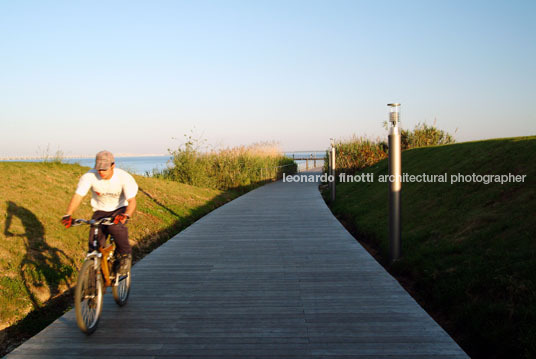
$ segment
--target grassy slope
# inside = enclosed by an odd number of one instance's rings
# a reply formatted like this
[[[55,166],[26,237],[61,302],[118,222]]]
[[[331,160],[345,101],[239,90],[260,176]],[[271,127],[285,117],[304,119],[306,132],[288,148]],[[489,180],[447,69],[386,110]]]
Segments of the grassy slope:
[[[536,156],[536,137],[490,140],[411,150],[403,152],[403,171],[412,174],[463,174],[514,174],[527,175],[525,183],[493,184],[478,184],[404,183],[402,193],[402,225],[403,259],[390,268],[391,272],[407,282],[410,289],[430,313],[446,327],[468,353],[475,357],[536,357],[536,192],[536,171],[534,163]],[[373,184],[337,184],[337,201],[332,207],[333,212],[355,229],[357,236],[376,249],[384,262],[388,255],[388,185],[377,181],[378,175],[387,173],[387,162],[384,160],[364,172],[374,172],[376,180]]]
[[[65,230],[59,222],[74,191],[79,177],[86,172],[87,168],[75,165],[44,163],[13,163],[0,162],[0,257],[0,331],[23,318],[31,311],[42,306],[52,297],[57,296],[75,283],[77,272],[85,256],[88,229],[85,225]],[[129,225],[130,238],[138,258],[209,211],[237,196],[237,193],[195,187],[164,180],[135,176],[140,188],[137,213]],[[88,195],[75,216],[79,218],[89,218],[91,214]]]

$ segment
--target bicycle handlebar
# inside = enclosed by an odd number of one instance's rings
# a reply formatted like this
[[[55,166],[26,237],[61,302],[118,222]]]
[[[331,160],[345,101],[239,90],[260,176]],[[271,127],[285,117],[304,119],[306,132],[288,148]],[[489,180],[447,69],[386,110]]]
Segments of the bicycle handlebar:
[[[106,217],[97,220],[93,219],[89,220],[83,219],[73,219],[72,226],[84,225],[85,224],[92,226],[105,225],[114,225],[113,218],[111,217]]]

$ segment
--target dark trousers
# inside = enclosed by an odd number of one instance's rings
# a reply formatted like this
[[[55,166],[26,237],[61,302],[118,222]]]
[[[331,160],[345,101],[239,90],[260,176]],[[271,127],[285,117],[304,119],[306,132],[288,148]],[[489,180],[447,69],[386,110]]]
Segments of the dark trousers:
[[[119,223],[112,225],[103,225],[99,227],[97,242],[99,247],[104,247],[107,236],[111,235],[114,239],[116,246],[116,254],[130,254],[132,250],[128,240],[128,229],[124,224]],[[109,212],[103,211],[95,211],[92,218],[96,220],[107,217],[114,217],[119,214],[125,212],[126,207],[122,207],[114,211]],[[91,251],[97,249],[93,247],[94,235],[94,230],[91,228],[89,236],[89,250]]]

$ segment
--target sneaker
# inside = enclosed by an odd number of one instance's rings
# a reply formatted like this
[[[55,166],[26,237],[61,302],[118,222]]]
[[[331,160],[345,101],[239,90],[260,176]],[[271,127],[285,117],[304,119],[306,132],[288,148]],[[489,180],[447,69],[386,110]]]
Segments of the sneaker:
[[[130,271],[132,259],[132,255],[130,254],[123,254],[119,256],[119,265],[118,274],[121,275],[126,275]]]

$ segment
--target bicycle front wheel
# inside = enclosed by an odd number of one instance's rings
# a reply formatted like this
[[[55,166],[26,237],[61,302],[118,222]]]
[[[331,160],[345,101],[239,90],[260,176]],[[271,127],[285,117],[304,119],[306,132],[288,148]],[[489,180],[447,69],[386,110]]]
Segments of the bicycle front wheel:
[[[84,262],[80,271],[77,284],[75,291],[75,307],[77,323],[81,331],[88,335],[92,334],[96,329],[101,315],[103,299],[103,283],[98,269],[98,263],[96,259],[89,259]]]

